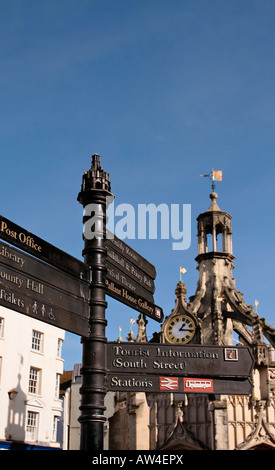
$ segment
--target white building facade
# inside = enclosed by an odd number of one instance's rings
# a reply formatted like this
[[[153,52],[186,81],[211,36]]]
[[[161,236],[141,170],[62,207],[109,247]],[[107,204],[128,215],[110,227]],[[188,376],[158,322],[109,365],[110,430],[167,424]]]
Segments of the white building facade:
[[[61,448],[58,433],[58,427],[62,411],[62,402],[59,397],[59,391],[60,377],[63,372],[64,361],[61,356],[62,346],[65,336],[65,331],[27,316],[0,306],[0,404],[1,408],[0,421],[0,449]]]

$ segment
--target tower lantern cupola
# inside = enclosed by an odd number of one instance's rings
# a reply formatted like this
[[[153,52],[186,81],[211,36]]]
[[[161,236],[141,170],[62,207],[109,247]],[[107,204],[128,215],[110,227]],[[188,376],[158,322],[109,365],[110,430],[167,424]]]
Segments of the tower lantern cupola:
[[[207,211],[199,215],[197,219],[198,223],[198,256],[203,255],[209,257],[209,253],[215,254],[219,253],[223,257],[225,256],[234,259],[232,247],[232,235],[231,218],[230,214],[221,210],[217,203],[218,194],[215,192],[210,193],[211,205]]]

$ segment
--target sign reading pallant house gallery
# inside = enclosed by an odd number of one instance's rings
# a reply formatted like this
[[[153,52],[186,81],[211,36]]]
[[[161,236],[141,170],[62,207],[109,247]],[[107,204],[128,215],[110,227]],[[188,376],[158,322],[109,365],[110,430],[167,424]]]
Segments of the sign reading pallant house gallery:
[[[151,302],[137,293],[114,281],[107,274],[106,278],[107,294],[119,301],[136,310],[139,312],[144,314],[159,322],[163,321],[163,313],[162,309]]]
[[[156,271],[154,266],[124,242],[107,230],[106,248],[107,252],[106,265],[107,270],[106,279],[107,294],[119,301],[145,315],[159,322],[163,321],[163,312],[161,307],[155,305],[153,296],[155,289],[154,280],[156,277]]]

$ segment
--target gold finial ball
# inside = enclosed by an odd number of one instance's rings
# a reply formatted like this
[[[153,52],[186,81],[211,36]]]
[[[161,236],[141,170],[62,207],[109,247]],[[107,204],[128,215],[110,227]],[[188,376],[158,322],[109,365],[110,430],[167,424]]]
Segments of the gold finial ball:
[[[218,194],[216,192],[212,192],[209,197],[210,197],[211,200],[217,199],[218,198]]]

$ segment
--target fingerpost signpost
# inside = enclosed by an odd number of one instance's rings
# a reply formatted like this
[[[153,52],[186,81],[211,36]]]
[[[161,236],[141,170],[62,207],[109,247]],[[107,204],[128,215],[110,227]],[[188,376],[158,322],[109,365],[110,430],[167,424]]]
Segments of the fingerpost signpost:
[[[85,264],[89,266],[90,272],[89,297],[89,331],[88,336],[82,338],[83,349],[82,354],[82,386],[80,390],[82,400],[80,408],[81,414],[79,421],[81,426],[80,441],[81,450],[93,449],[98,450],[103,449],[103,426],[105,421],[104,414],[105,407],[104,402],[106,391],[105,379],[106,373],[106,341],[105,331],[107,323],[105,312],[107,307],[106,296],[106,259],[107,255],[106,244],[106,206],[107,196],[111,196],[109,175],[101,169],[98,155],[94,155],[91,169],[84,174],[81,190],[78,196],[78,200],[84,207],[83,228],[84,248],[83,253]],[[85,225],[92,215],[94,219],[94,223],[90,228],[89,234],[85,229]],[[91,208],[90,216],[86,215],[88,206]]]

